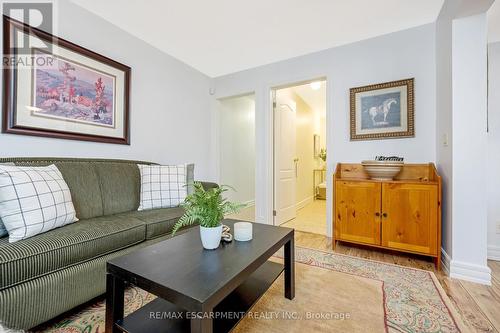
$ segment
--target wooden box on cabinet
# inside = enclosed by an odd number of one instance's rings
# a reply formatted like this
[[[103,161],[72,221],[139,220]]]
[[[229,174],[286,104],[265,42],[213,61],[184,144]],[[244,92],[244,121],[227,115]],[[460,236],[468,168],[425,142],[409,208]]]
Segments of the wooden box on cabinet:
[[[436,170],[434,164],[405,164],[399,174],[391,181],[371,180],[360,164],[349,164],[339,163],[334,174],[334,222],[333,247],[337,241],[341,241],[430,256],[434,258],[437,269],[440,269],[441,257],[440,245],[441,241],[441,179]]]

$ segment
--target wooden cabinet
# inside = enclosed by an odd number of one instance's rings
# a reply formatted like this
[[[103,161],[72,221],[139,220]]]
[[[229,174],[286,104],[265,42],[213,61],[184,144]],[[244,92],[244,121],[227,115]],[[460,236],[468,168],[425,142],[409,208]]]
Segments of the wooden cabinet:
[[[342,241],[431,256],[435,258],[436,267],[440,267],[441,219],[441,180],[433,164],[419,164],[405,165],[403,169],[393,181],[370,180],[360,164],[339,164],[334,175],[334,246],[337,241]]]
[[[438,247],[437,241],[438,227],[438,185],[404,184],[384,183],[382,186],[382,210],[383,214],[382,221],[382,232],[381,245],[385,247],[390,248],[418,253],[428,254],[436,256]]]
[[[337,227],[335,230],[336,234],[336,238],[358,243],[371,244],[380,244],[380,220],[379,216],[381,201],[380,193],[381,189],[381,184],[372,182],[358,182],[342,181],[337,183],[335,191],[338,204],[336,215]]]

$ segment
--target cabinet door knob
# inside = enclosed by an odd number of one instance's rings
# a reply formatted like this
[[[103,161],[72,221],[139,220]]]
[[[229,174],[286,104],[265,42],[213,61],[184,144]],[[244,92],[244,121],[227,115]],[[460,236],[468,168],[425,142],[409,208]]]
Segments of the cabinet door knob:
[[[382,215],[385,219],[387,217],[387,213],[383,213]]]
[[[381,213],[377,212],[376,211],[375,216],[379,217],[381,215],[379,214]]]

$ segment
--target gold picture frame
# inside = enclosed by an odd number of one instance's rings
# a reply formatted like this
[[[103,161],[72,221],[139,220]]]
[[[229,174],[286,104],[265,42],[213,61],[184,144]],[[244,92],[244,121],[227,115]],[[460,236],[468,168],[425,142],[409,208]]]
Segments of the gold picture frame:
[[[402,138],[415,137],[414,116],[414,78],[401,80],[359,87],[350,88],[350,141]]]

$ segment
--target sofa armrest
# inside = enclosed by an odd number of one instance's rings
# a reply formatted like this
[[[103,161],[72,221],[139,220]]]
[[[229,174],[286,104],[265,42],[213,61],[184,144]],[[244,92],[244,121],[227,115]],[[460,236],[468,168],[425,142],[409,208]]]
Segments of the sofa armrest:
[[[205,190],[208,190],[212,188],[216,188],[220,186],[217,183],[211,182],[200,181],[200,182]]]

